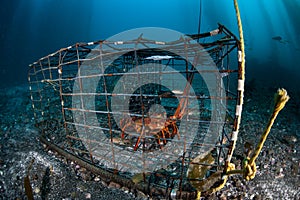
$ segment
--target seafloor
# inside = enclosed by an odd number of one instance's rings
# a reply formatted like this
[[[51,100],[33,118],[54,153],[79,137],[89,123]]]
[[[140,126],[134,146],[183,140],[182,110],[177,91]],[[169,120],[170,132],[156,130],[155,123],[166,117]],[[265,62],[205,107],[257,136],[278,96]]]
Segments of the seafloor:
[[[0,161],[0,199],[26,199],[24,184],[24,178],[30,162],[35,158],[29,175],[35,199],[144,199],[148,197],[138,192],[133,193],[115,184],[104,183],[101,178],[75,164],[58,157],[52,151],[47,151],[39,141],[38,137],[39,133],[35,128],[29,95],[26,85],[0,90]],[[222,190],[203,199],[295,199],[300,199],[300,173],[299,169],[300,149],[299,145],[300,129],[300,92],[290,93],[291,98],[286,107],[279,115],[257,161],[258,172],[253,180],[247,182],[240,176],[232,176]],[[273,95],[278,88],[261,87],[251,85],[246,92],[240,132],[237,148],[235,152],[233,161],[238,165],[240,159],[243,155],[243,148],[245,141],[256,145],[272,110]]]

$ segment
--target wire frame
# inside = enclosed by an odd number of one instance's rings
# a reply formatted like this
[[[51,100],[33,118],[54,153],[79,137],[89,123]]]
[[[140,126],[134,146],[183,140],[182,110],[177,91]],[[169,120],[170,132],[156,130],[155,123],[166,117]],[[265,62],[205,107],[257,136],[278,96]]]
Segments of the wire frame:
[[[81,43],[62,49],[39,60],[29,66],[28,76],[32,105],[37,126],[41,131],[41,141],[52,147],[60,153],[99,174],[107,182],[112,181],[127,187],[137,189],[152,196],[168,198],[173,197],[194,198],[197,190],[205,191],[209,189],[205,181],[216,172],[222,171],[233,150],[232,141],[232,130],[235,130],[238,122],[236,111],[237,99],[237,80],[239,75],[237,55],[239,40],[221,24],[217,29],[207,33],[193,35],[173,41],[156,41],[141,37],[127,41],[100,41],[88,43]],[[204,76],[212,77],[214,83],[212,89]],[[201,44],[203,52],[196,51],[196,40]],[[213,70],[202,67],[212,64],[217,67]],[[215,108],[212,102],[217,102]]]

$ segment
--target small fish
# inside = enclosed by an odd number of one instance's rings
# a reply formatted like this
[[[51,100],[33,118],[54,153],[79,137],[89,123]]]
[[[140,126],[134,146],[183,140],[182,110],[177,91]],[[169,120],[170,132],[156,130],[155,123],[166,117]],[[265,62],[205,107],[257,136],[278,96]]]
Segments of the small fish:
[[[154,56],[147,57],[144,59],[151,60],[156,60],[156,61],[160,60],[164,60],[173,58],[173,56],[167,56],[169,55],[164,56],[156,55]]]
[[[289,41],[285,40],[280,36],[274,36],[276,37],[272,37],[272,39],[284,44],[289,43]]]
[[[274,40],[281,41],[282,39],[282,37],[280,36],[276,36],[271,38]]]

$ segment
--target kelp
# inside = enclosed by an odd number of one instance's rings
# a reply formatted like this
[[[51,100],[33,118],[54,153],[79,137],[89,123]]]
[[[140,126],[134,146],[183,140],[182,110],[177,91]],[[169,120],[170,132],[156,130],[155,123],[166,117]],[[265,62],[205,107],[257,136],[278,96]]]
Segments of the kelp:
[[[24,181],[25,193],[28,199],[29,200],[34,200],[32,188],[30,183],[29,174],[30,171],[34,162],[34,159],[32,159],[28,166],[26,175],[24,179]]]
[[[50,185],[51,187],[50,178],[50,167],[47,167],[45,171],[45,173],[42,180],[41,192],[41,196],[42,200],[48,199],[47,198],[47,196],[50,191]]]
[[[207,172],[212,166],[215,162],[215,160],[211,153],[212,152],[209,153],[203,156],[203,154],[193,159],[192,163],[190,165],[187,176],[190,180],[190,184],[198,191],[205,191],[207,190],[206,185],[206,180],[204,179]]]

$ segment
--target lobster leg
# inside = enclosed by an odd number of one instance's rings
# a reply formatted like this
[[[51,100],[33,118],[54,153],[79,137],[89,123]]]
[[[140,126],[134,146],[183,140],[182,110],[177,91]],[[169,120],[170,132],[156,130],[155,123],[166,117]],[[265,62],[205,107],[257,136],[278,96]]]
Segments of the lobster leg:
[[[141,138],[141,136],[139,136],[134,147],[134,151],[136,151],[138,148]]]
[[[178,138],[179,141],[180,139],[180,135],[178,129],[178,128],[174,122],[174,125],[172,127],[172,136],[173,138],[176,134]]]
[[[122,131],[121,134],[121,139],[124,139],[125,137],[125,131],[128,126],[130,126],[130,124],[128,123],[126,124],[125,124],[121,130]]]
[[[134,150],[135,152],[137,150],[141,141],[141,139],[144,133],[145,129],[145,127],[143,126],[139,126],[141,127],[135,129],[139,132],[140,132],[140,136],[138,137],[135,145]]]
[[[167,142],[166,141],[165,132],[164,134],[165,130],[163,130],[165,129],[161,130],[161,136],[163,139],[163,143],[165,146]],[[168,132],[168,131],[167,130],[167,132]],[[160,144],[160,141],[159,142]]]

